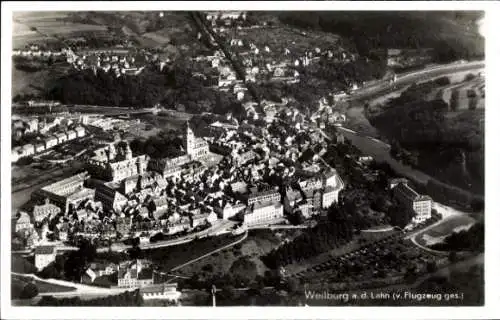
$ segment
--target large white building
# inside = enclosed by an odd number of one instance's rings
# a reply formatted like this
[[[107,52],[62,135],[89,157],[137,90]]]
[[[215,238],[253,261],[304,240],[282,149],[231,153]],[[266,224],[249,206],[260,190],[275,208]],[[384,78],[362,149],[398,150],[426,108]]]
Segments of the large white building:
[[[394,197],[401,203],[409,210],[416,214],[412,221],[419,223],[428,219],[431,217],[432,205],[432,198],[426,195],[421,195],[414,190],[407,184],[407,180],[394,180],[390,182],[390,186],[394,193]]]
[[[73,176],[46,186],[36,191],[31,195],[32,199],[38,202],[47,200],[61,208],[63,213],[67,213],[71,205],[72,206],[77,207],[79,203],[87,199],[94,199],[94,189],[84,187],[85,180],[89,177],[87,171]]]
[[[178,301],[181,295],[181,292],[177,290],[177,283],[166,283],[162,284],[153,285],[141,288],[140,287],[140,292],[144,300],[159,300]]]
[[[248,226],[253,225],[269,223],[283,218],[283,206],[281,203],[274,201],[270,201],[266,202],[260,202],[254,203],[250,206],[245,214],[243,219],[243,223]]]
[[[35,248],[35,266],[38,270],[42,270],[43,269],[51,263],[55,261],[56,257],[56,248],[53,246],[39,246]]]

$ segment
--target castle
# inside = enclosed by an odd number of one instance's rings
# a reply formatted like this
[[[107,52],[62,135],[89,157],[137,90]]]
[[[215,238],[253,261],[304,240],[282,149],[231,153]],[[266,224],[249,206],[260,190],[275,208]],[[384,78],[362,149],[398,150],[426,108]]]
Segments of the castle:
[[[95,155],[87,161],[87,169],[91,176],[108,181],[118,182],[126,178],[136,175],[145,173],[150,158],[147,155],[133,156],[128,142],[121,141],[117,143],[118,151],[114,143],[110,143],[107,147],[102,148],[95,151]]]

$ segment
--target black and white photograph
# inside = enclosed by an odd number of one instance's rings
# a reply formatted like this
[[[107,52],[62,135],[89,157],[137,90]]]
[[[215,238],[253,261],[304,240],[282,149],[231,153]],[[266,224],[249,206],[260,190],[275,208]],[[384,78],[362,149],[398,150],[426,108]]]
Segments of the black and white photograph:
[[[269,10],[221,3],[217,7],[157,5],[142,7],[140,2],[101,6],[98,1],[85,6],[57,8],[56,2],[38,2],[34,8],[21,4],[2,17],[2,65],[8,60],[2,75],[2,252],[2,285],[2,298],[12,310],[29,308],[32,319],[43,316],[42,307],[165,307],[181,318],[183,307],[212,307],[200,313],[233,307],[382,307],[485,307],[485,220],[493,233],[495,209],[485,210],[486,181],[500,178],[492,171],[485,180],[486,102],[497,86],[486,92],[486,46],[493,34],[485,31],[487,11],[484,7],[437,9],[427,5],[364,10],[360,5],[340,10],[325,2],[315,3],[314,8],[278,4]],[[494,257],[498,243],[489,242]],[[400,309],[400,318],[413,316]],[[113,317],[128,316],[122,310]],[[488,59],[499,58],[496,51]],[[489,192],[489,203],[496,195]]]

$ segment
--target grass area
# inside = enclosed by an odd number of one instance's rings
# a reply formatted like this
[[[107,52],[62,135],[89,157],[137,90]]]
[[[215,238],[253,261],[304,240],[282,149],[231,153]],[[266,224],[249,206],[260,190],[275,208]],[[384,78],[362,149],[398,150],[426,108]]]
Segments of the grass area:
[[[447,235],[455,231],[457,231],[462,227],[469,226],[475,222],[475,219],[469,216],[457,216],[452,218],[432,229],[426,232],[428,234],[432,236],[440,236]]]
[[[285,232],[265,230],[250,230],[248,237],[244,242],[231,248],[224,250],[217,255],[213,255],[192,264],[184,268],[177,273],[181,275],[189,276],[196,274],[208,276],[220,273],[224,274],[228,272],[232,264],[237,260],[243,256],[247,256],[251,261],[255,263],[258,275],[264,275],[264,271],[269,270],[259,258],[280,245],[286,239],[290,239],[295,237],[303,231],[297,230],[287,230]]]
[[[243,235],[234,236],[229,234],[212,237],[204,238],[192,241],[188,243],[168,247],[149,249],[142,251],[144,258],[150,260],[157,265],[159,272],[167,272],[175,267],[183,264],[231,243],[243,237]],[[117,256],[113,261],[115,263],[129,258],[127,254],[122,254]],[[98,259],[101,261],[108,261],[105,253],[104,255],[98,255]],[[224,253],[215,253],[214,256],[219,256]],[[201,264],[206,259],[201,259]]]
[[[423,246],[430,246],[434,244],[442,242],[446,237],[454,232],[458,232],[468,228],[476,222],[476,220],[469,216],[456,216],[427,231],[420,234],[414,240],[419,244]]]

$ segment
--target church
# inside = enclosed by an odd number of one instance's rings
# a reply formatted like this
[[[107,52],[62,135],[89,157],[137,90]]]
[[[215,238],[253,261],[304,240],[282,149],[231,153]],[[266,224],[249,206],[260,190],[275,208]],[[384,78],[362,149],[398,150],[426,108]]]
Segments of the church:
[[[209,147],[208,142],[201,138],[196,137],[189,121],[187,121],[185,125],[186,135],[184,145],[186,152],[191,158],[193,160],[197,160],[208,156],[209,152]]]

